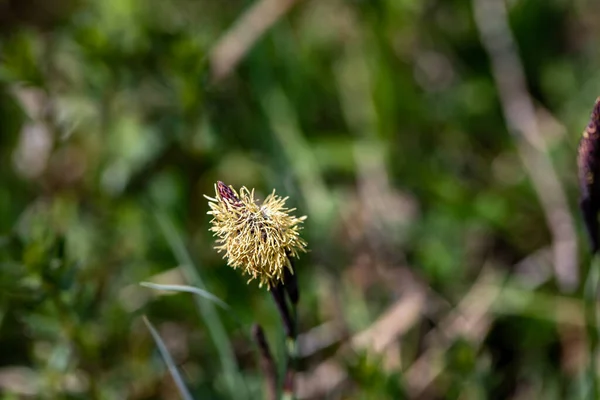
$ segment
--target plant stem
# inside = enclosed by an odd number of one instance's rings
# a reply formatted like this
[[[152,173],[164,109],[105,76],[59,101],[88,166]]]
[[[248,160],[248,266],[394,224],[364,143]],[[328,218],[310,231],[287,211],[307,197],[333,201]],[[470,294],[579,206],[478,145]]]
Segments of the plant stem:
[[[283,394],[282,398],[285,400],[296,400],[294,386],[295,374],[297,367],[297,329],[296,306],[292,304],[292,319],[294,326],[292,333],[292,335],[286,338],[286,345],[287,355],[286,368],[283,385]]]
[[[266,381],[266,400],[277,400],[277,383],[278,379],[277,374],[277,369],[269,347],[263,330],[260,325],[256,324],[253,328],[253,338],[259,350],[261,365]]]
[[[285,331],[286,339],[286,353],[285,370],[283,380],[282,395],[282,399],[289,400],[295,399],[294,388],[294,378],[296,366],[297,348],[297,321],[296,308],[298,296],[289,296],[288,290],[283,282],[275,285],[271,286],[270,291],[275,302],[281,317]]]

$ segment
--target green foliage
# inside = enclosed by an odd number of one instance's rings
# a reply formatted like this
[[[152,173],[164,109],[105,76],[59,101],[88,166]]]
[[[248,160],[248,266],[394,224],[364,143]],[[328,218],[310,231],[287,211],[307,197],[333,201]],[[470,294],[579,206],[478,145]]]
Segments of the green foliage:
[[[414,289],[426,292],[426,304],[409,324],[393,341],[399,365],[387,367],[383,356],[361,348],[343,367],[346,384],[313,397],[382,399],[417,398],[410,369],[431,348],[442,352],[430,365],[440,371],[421,393],[424,398],[584,398],[592,379],[585,374],[585,326],[579,293],[559,293],[547,255],[554,239],[504,119],[498,89],[468,1],[367,0],[300,0],[272,24],[224,79],[214,80],[215,49],[258,1],[187,0],[56,0],[0,1],[0,399],[175,399],[179,396],[153,341],[160,336],[192,397],[199,399],[261,398],[263,380],[249,332],[253,322],[264,327],[271,344],[282,340],[281,325],[268,291],[246,283],[214,250],[204,194],[212,194],[215,180],[256,189],[261,200],[274,188],[307,218],[303,235],[311,250],[298,261],[300,350],[303,378],[326,360],[347,360],[349,338],[370,326]],[[570,207],[566,212],[578,223],[575,161],[576,143],[600,88],[597,51],[600,11],[592,1],[507,1],[510,21],[541,128]],[[478,315],[479,310],[462,302],[491,269],[506,277],[484,288],[504,290],[474,322],[477,334],[446,330],[455,314]],[[144,326],[143,314],[155,325],[157,336]],[[155,288],[195,292],[175,295]]]

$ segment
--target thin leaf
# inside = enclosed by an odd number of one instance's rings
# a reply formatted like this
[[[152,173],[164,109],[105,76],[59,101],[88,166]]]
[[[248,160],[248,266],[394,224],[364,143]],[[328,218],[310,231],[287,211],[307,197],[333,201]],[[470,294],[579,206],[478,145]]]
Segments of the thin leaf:
[[[201,317],[204,321],[206,327],[219,355],[220,362],[223,369],[228,388],[232,398],[238,399],[249,398],[248,388],[245,381],[238,368],[237,363],[232,346],[224,326],[216,310],[211,302],[202,301],[195,295],[196,304]],[[159,226],[173,253],[176,259],[180,265],[185,278],[189,284],[202,290],[206,291],[206,286],[199,272],[199,268],[194,263],[186,248],[184,243],[176,228],[164,213],[157,212],[155,215]],[[243,387],[247,388],[245,391],[239,390]]]
[[[186,285],[169,285],[157,284],[149,282],[141,282],[140,285],[144,287],[147,287],[152,289],[168,291],[183,292],[195,294],[218,305],[224,309],[228,311],[230,307],[223,301],[219,298],[211,293],[205,290],[190,286]]]
[[[189,392],[173,360],[169,352],[157,331],[148,319],[144,315],[143,319],[153,338],[165,363],[166,364],[173,379],[181,395],[184,400],[193,400],[193,398]]]

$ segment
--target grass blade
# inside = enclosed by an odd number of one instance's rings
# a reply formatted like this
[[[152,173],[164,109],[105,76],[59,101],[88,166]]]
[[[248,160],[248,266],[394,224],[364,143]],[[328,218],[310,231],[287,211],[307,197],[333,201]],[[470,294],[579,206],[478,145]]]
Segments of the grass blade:
[[[232,399],[248,399],[249,395],[246,384],[238,368],[234,353],[226,331],[222,322],[214,306],[211,302],[202,301],[198,296],[194,296],[195,301],[201,317],[206,325],[208,332],[218,352],[221,365],[223,369],[226,381]],[[164,214],[160,213],[156,213],[157,222],[174,255],[177,260],[188,283],[202,291],[206,291],[206,286],[203,280],[189,254],[181,237],[178,233],[176,228]],[[242,388],[246,388],[245,392]]]
[[[141,282],[140,285],[146,287],[153,289],[167,291],[181,292],[190,293],[197,295],[216,304],[226,310],[229,310],[230,306],[216,296],[209,292],[205,290],[190,286],[186,285],[169,285],[157,284],[149,282]]]
[[[161,355],[164,361],[167,366],[172,377],[181,395],[184,400],[193,400],[193,398],[189,392],[173,360],[169,352],[157,331],[148,319],[144,315],[143,319],[154,340]]]

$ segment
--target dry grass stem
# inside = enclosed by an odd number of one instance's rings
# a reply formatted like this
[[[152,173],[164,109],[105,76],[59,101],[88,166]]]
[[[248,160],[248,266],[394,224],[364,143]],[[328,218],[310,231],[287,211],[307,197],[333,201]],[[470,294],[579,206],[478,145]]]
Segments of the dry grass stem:
[[[261,36],[286,13],[287,13],[298,0],[259,0],[237,20],[233,27],[216,43],[210,54],[210,61],[213,81],[218,81],[223,79],[229,75]]]
[[[508,21],[506,6],[504,0],[473,0],[475,19],[482,43],[489,56],[493,75],[499,94],[502,108],[509,132],[514,137],[520,157],[540,201],[553,239],[554,265],[557,281],[562,289],[571,291],[577,288],[579,281],[577,248],[575,228],[569,209],[565,193],[548,153],[547,141],[540,131],[532,99],[527,89],[527,84],[523,67]]]

